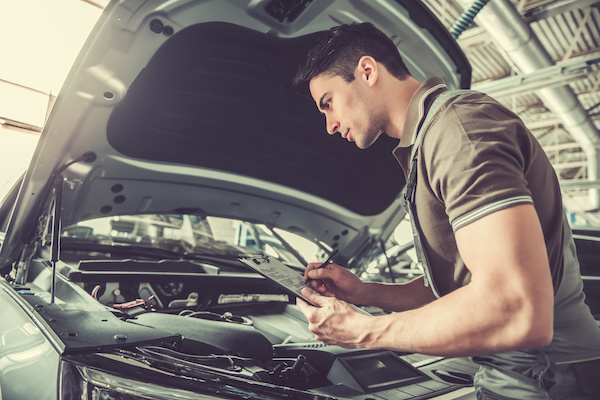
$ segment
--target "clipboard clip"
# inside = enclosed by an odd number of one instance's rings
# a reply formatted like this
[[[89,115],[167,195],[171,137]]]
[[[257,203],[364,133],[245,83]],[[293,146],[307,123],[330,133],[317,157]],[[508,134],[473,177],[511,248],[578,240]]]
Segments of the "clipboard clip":
[[[271,262],[268,255],[244,255],[246,256],[241,256],[237,258],[240,260],[244,259],[247,260],[251,260],[257,265],[259,265],[263,263],[267,263]]]

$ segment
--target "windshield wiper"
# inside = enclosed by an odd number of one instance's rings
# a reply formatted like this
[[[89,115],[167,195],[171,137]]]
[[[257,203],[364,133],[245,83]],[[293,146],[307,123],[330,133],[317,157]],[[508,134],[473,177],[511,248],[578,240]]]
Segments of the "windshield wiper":
[[[294,255],[294,257],[302,263],[302,266],[301,268],[303,271],[305,267],[308,263],[300,253],[287,241],[273,229],[269,228],[272,235],[278,239],[288,250],[288,251]]]
[[[175,260],[182,259],[194,259],[182,253],[162,248],[125,244],[106,244],[96,243],[63,237],[61,243],[61,250],[92,252],[108,253],[112,255],[116,255],[132,257],[144,257],[154,259],[171,259]]]
[[[63,237],[61,248],[62,251],[77,251],[89,253],[93,252],[110,254],[110,257],[124,258],[136,258],[154,260],[175,260],[196,261],[217,264],[225,264],[236,267],[242,270],[246,269],[244,265],[238,261],[239,256],[244,256],[249,254],[242,253],[226,255],[213,253],[209,254],[204,253],[186,252],[182,253],[162,248],[136,245],[122,244],[104,244]]]
[[[176,260],[197,261],[209,263],[224,263],[245,270],[246,268],[243,264],[238,261],[238,257],[250,255],[242,252],[227,254],[191,252],[179,252],[158,247],[154,247],[142,246],[134,244],[104,244],[66,237],[61,237],[61,251],[78,251],[90,253],[93,252],[110,254],[111,257],[128,258],[137,258],[155,260]],[[303,271],[305,266],[299,266],[286,263],[292,268]],[[255,253],[252,255],[259,255]]]

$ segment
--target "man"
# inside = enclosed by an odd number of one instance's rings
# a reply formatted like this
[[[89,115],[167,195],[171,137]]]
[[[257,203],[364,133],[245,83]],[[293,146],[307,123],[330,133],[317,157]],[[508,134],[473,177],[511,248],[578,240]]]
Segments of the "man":
[[[350,347],[381,348],[443,356],[469,356],[482,367],[474,379],[478,398],[546,399],[550,398],[593,399],[600,389],[589,385],[600,380],[600,331],[583,299],[582,284],[570,230],[565,222],[557,177],[542,149],[517,116],[487,96],[475,92],[450,96],[428,116],[433,101],[448,92],[441,79],[433,78],[421,83],[411,76],[392,41],[370,23],[339,26],[324,34],[294,78],[295,85],[307,84],[317,106],[325,116],[328,134],[338,133],[364,150],[382,134],[401,140],[394,154],[408,176],[414,158],[415,187],[413,216],[427,262],[425,276],[405,284],[365,283],[341,266],[332,263],[321,269],[318,263],[309,264],[305,273],[316,293],[306,288],[303,293],[317,308],[298,300],[297,306],[308,318],[310,330],[324,343]],[[375,306],[397,312],[381,316],[368,316],[356,312],[348,303]],[[420,127],[420,147],[411,154]]]

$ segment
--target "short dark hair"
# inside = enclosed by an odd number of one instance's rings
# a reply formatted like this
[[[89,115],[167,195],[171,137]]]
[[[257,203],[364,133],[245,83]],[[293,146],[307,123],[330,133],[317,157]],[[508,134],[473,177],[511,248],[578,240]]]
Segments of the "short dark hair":
[[[324,33],[318,40],[317,44],[309,51],[305,64],[300,66],[293,80],[294,86],[299,87],[306,85],[314,78],[323,73],[329,76],[339,75],[348,82],[352,82],[354,78],[354,73],[359,60],[364,56],[371,56],[378,62],[384,65],[391,74],[401,80],[405,80],[410,74],[397,48],[390,38],[371,23],[366,22],[361,24],[356,23],[337,26]]]

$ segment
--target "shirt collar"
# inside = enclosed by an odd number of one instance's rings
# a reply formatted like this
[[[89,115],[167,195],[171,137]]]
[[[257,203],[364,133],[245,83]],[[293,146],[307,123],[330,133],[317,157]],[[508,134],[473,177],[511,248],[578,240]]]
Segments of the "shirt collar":
[[[427,80],[415,91],[407,107],[407,114],[404,125],[402,137],[397,147],[405,148],[411,146],[415,141],[417,130],[426,114],[426,109],[431,103],[434,98],[432,94],[447,90],[443,80],[440,78],[435,77]]]

